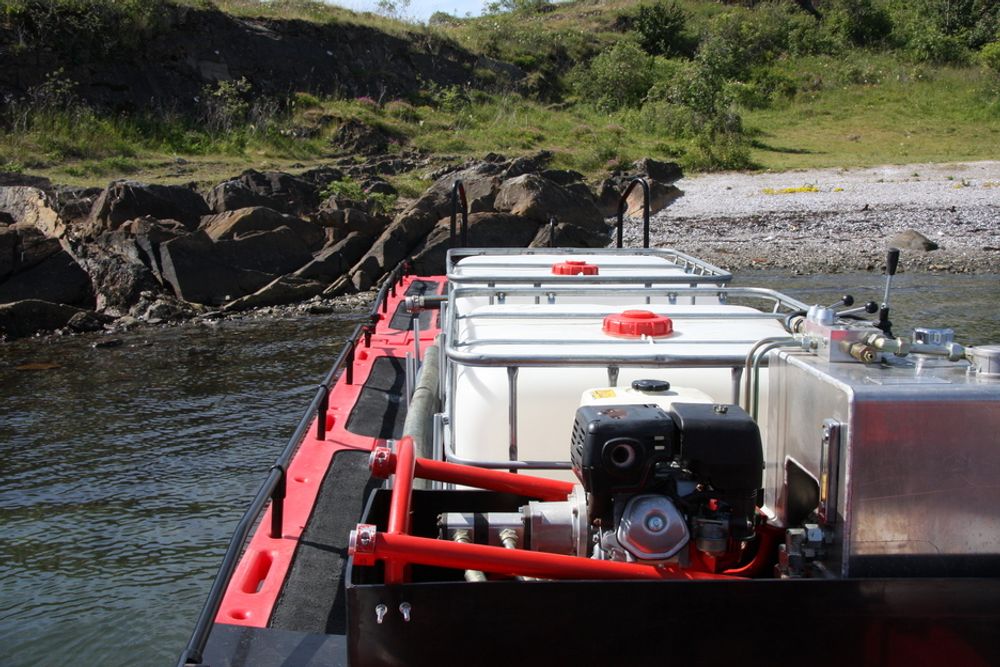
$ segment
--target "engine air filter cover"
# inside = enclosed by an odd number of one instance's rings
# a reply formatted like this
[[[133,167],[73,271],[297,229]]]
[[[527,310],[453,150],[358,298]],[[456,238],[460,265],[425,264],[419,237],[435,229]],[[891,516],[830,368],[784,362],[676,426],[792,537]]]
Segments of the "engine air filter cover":
[[[627,310],[620,313],[610,314],[604,318],[602,330],[606,334],[613,336],[628,338],[638,338],[643,336],[662,337],[670,335],[673,331],[672,319],[646,310]]]

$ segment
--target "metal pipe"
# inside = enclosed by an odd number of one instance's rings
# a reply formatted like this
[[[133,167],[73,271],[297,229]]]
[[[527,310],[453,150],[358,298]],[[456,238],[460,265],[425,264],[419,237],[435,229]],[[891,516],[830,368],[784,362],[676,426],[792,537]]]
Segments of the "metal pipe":
[[[493,470],[417,457],[414,463],[414,477],[422,479],[464,485],[498,492],[521,495],[545,501],[564,501],[573,490],[574,484],[570,482],[539,477],[513,474],[505,471]],[[374,477],[384,479],[396,472],[398,465],[398,458],[386,447],[377,447],[373,451],[370,461],[370,469]]]
[[[458,204],[461,200],[462,207],[461,211],[462,217],[462,223],[460,241],[462,247],[467,247],[468,205],[464,185],[461,180],[455,180],[453,186],[451,199],[452,207],[450,221],[450,232],[449,247],[455,248],[455,236],[456,218],[458,211]]]
[[[519,575],[551,579],[635,579],[658,580],[738,580],[743,578],[686,570],[670,564],[660,566],[592,559],[575,556],[475,544],[460,544],[444,540],[378,531],[374,531],[368,557],[385,561],[387,570],[401,563],[426,565],[463,570],[470,569],[509,575]],[[355,557],[357,547],[352,543],[348,553]]]
[[[636,178],[631,181],[619,199],[617,218],[617,248],[623,248],[623,230],[624,214],[628,196],[637,185],[641,185],[643,192],[643,248],[648,250],[649,246],[650,190],[648,183],[644,178]]]
[[[464,574],[465,580],[470,583],[479,583],[487,581],[486,574],[479,570],[466,570]],[[453,538],[456,543],[468,544],[472,543],[472,540],[468,530],[456,530]]]
[[[768,344],[760,348],[754,359],[752,368],[753,372],[753,380],[752,407],[751,416],[755,422],[758,418],[758,412],[760,392],[759,386],[760,372],[760,366],[761,362],[771,350],[797,343],[799,342],[794,340],[790,342],[776,342]]]
[[[788,341],[793,341],[796,339],[789,337],[770,337],[761,339],[755,343],[748,352],[745,358],[744,369],[743,375],[746,381],[743,404],[742,406],[745,411],[750,412],[751,394],[751,389],[750,382],[753,359],[755,354],[759,348],[770,343]]]
[[[431,442],[433,438],[431,427],[432,417],[439,407],[438,393],[439,383],[439,349],[435,343],[425,350],[424,362],[417,375],[416,382],[404,422],[402,435],[412,437],[418,455],[425,457],[432,456]]]
[[[410,529],[410,505],[416,458],[414,454],[412,439],[407,436],[397,442],[396,462],[394,482],[391,495],[387,529],[389,534],[395,535],[408,533]],[[401,583],[405,580],[406,572],[405,563],[394,561],[386,561],[386,584]]]
[[[517,379],[519,370],[517,366],[510,366],[507,368],[509,409],[508,416],[509,440],[509,459],[512,461],[518,461],[518,449],[517,428],[518,424],[517,401]]]

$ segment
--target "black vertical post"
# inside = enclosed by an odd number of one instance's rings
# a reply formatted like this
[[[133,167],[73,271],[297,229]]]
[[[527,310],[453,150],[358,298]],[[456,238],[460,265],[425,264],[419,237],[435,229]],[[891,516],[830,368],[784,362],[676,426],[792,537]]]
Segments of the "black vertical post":
[[[329,388],[325,385],[321,385],[322,396],[317,411],[317,440],[321,441],[325,440],[326,430],[327,413],[329,409]]]
[[[623,234],[624,214],[627,202],[627,198],[636,185],[640,185],[643,190],[643,248],[649,248],[650,201],[650,191],[648,183],[644,178],[636,178],[631,181],[619,199],[617,219],[617,248],[623,248]]]
[[[353,369],[355,357],[355,341],[353,338],[348,341],[348,353],[346,359],[345,366],[346,384],[351,385],[353,384]]]
[[[452,207],[450,221],[450,234],[449,247],[453,248],[456,247],[455,241],[456,231],[456,222],[459,209],[459,201],[461,205],[462,224],[460,234],[460,247],[467,247],[468,239],[467,226],[468,228],[468,205],[464,186],[461,180],[455,180],[452,191]]]
[[[275,468],[279,470],[280,476],[271,496],[272,502],[271,513],[271,526],[270,537],[274,539],[281,539],[283,532],[283,503],[286,493],[286,472],[283,467],[276,465]]]

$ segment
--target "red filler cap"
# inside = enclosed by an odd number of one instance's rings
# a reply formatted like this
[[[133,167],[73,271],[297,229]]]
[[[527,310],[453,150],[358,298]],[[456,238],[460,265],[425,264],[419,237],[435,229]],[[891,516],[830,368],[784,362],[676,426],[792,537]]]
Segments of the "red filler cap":
[[[598,275],[599,271],[599,266],[588,264],[584,261],[580,260],[566,260],[568,261],[552,264],[552,273],[556,275]]]
[[[673,332],[672,319],[645,310],[627,310],[621,313],[606,316],[603,321],[603,332],[609,335],[630,338],[637,338],[643,336],[660,337],[669,335]]]

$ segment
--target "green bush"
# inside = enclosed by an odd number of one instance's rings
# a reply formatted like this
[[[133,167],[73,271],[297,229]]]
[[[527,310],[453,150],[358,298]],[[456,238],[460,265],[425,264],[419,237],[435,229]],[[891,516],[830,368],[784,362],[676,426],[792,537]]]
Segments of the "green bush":
[[[879,3],[874,0],[840,0],[828,14],[826,19],[832,31],[846,44],[857,46],[872,46],[884,44],[893,32],[893,21],[889,12]]]
[[[653,83],[653,59],[649,56],[635,43],[629,40],[621,40],[613,46],[597,55],[588,65],[579,68],[572,73],[573,87],[582,100],[592,104],[602,111],[612,111],[625,107],[637,107],[642,102]]]
[[[981,63],[1000,77],[1000,39],[984,46],[980,52],[978,58]]]
[[[637,34],[640,46],[650,55],[677,55],[687,52],[689,48],[684,32],[686,25],[686,15],[682,8],[673,1],[660,0],[652,5],[640,4],[631,25]]]
[[[933,25],[926,24],[913,29],[907,41],[907,51],[919,62],[927,62],[941,64],[966,64],[969,60],[969,52],[960,37],[943,33],[937,30]]]
[[[712,75],[730,79],[742,79],[748,76],[753,68],[769,64],[787,48],[787,15],[782,8],[778,7],[770,11],[755,11],[735,10],[726,12],[715,17],[710,21],[707,33],[701,41],[696,58]]]

